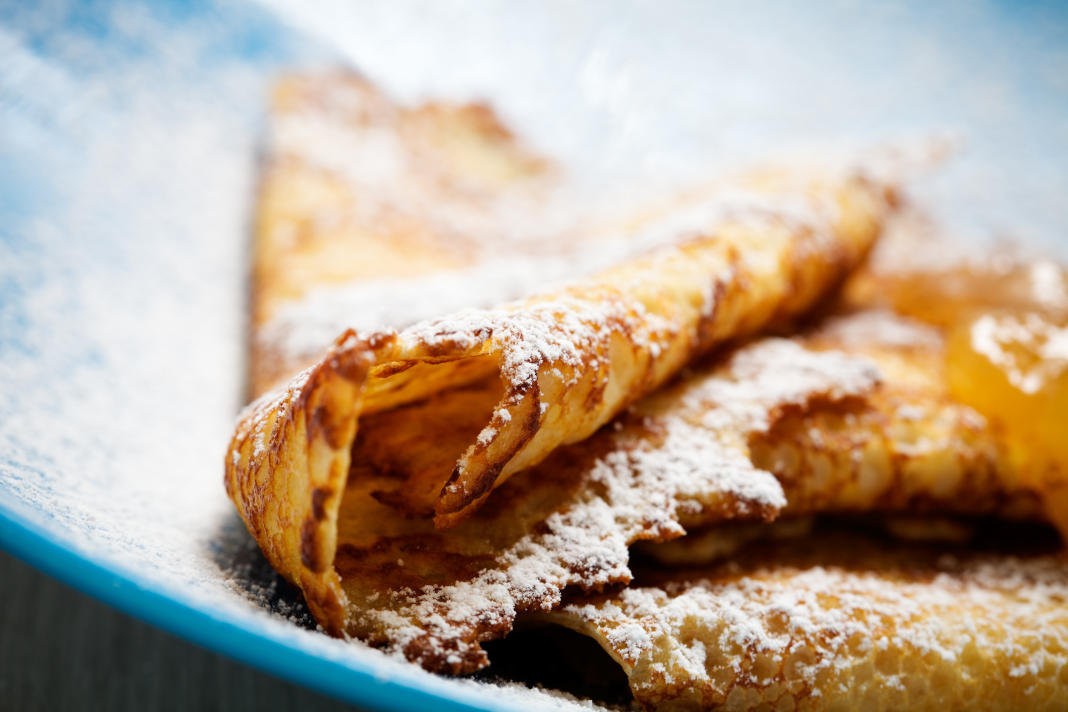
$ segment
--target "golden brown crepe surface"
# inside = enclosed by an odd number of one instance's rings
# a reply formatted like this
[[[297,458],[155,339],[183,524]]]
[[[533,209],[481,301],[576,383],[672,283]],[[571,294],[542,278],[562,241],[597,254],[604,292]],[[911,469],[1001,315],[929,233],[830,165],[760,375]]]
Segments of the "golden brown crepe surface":
[[[767,169],[746,177],[747,192],[726,202],[703,191],[646,213],[639,228],[617,226],[616,242],[664,245],[584,280],[496,310],[466,313],[401,332],[363,331],[355,348],[375,352],[362,387],[362,412],[370,414],[496,374],[504,386],[496,408],[481,407],[487,422],[479,437],[433,467],[410,472],[388,498],[410,515],[434,511],[439,525],[456,524],[505,478],[541,460],[559,444],[585,439],[622,407],[658,386],[689,360],[717,344],[801,313],[855,266],[871,244],[886,212],[886,189],[855,174],[833,170],[822,177]],[[281,84],[277,98],[275,135],[261,195],[256,244],[252,369],[257,388],[307,357],[274,331],[276,316],[324,285],[395,273],[394,266],[434,251],[398,241],[379,217],[384,205],[401,206],[436,241],[449,244],[448,230],[460,230],[484,247],[486,228],[519,194],[529,211],[503,211],[516,221],[529,213],[536,161],[484,113],[434,106],[412,109],[396,106],[366,82],[349,77],[295,78]],[[373,216],[362,222],[351,216],[324,221],[322,205],[296,199],[302,195],[322,196],[323,185],[305,191],[298,188],[305,173],[341,184],[341,204],[374,202]],[[526,166],[530,169],[503,171],[508,180],[482,180],[486,153],[497,157],[490,163]],[[350,147],[347,151],[311,140],[323,126],[326,136]],[[380,162],[392,165],[389,180],[367,173]],[[474,190],[478,195],[465,213],[449,201],[469,198]],[[365,252],[369,243],[390,251],[389,260]],[[390,302],[394,292],[384,287],[377,302]],[[576,235],[564,232],[560,244],[576,242]],[[372,151],[365,162],[351,158],[362,151]],[[308,303],[316,308],[329,299],[315,298]],[[436,257],[434,270],[447,267]]]

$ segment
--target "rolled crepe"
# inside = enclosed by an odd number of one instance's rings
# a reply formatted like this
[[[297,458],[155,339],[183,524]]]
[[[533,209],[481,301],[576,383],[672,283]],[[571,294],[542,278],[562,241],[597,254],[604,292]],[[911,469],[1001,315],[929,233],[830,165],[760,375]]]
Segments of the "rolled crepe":
[[[866,537],[854,531],[839,531],[827,536],[805,537],[749,550],[716,567],[652,575],[628,588],[537,616],[538,621],[562,625],[593,637],[621,666],[636,700],[646,709],[796,709],[935,710],[981,708],[990,710],[1061,709],[1068,694],[1068,607],[1068,567],[1063,555],[1018,556],[906,545]]]
[[[435,514],[439,526],[453,525],[476,507],[494,487],[516,472],[537,463],[560,444],[583,440],[621,409],[657,387],[689,361],[718,344],[801,314],[857,265],[874,240],[886,210],[887,190],[859,176],[849,174],[800,179],[767,172],[751,179],[758,187],[734,202],[686,203],[690,212],[673,211],[645,220],[641,233],[658,233],[664,246],[568,286],[494,310],[466,312],[397,332],[371,330],[343,338],[328,360],[345,362],[348,375],[358,380],[359,416],[389,410],[443,390],[486,379],[499,380],[501,393],[496,406],[480,413],[486,419],[477,437],[437,468],[407,473],[389,498],[411,515]],[[295,240],[283,221],[262,216],[256,263],[254,323],[264,321],[286,295],[303,290],[308,280],[334,281],[343,248],[348,247],[353,261],[380,262],[361,248],[366,243],[393,244],[387,230],[367,227],[354,242],[327,235]],[[408,166],[424,155],[400,141],[414,132],[401,130],[409,118],[362,83],[355,82],[337,103],[364,108],[353,117],[373,125],[353,139],[361,145],[382,137],[383,125],[396,128],[390,144],[397,163]],[[520,162],[510,141],[491,142],[485,130],[475,133],[480,151]],[[277,360],[255,337],[252,371],[260,374],[278,369],[263,363]],[[263,202],[267,216],[277,212],[280,190],[269,187],[281,179],[267,178]],[[447,134],[472,132],[471,121],[439,120]],[[407,169],[391,195],[397,201],[420,173]],[[387,266],[400,260],[396,251]]]
[[[883,206],[877,191],[866,181],[850,177],[836,185],[831,194],[839,207],[831,224],[809,223],[773,212],[748,213],[679,231],[680,241],[563,288],[492,310],[474,310],[420,324],[404,330],[343,335],[321,361],[281,390],[263,398],[245,414],[230,452],[266,455],[241,435],[263,432],[269,412],[288,411],[317,399],[316,389],[328,389],[308,438],[323,432],[340,476],[347,469],[349,448],[359,419],[425,399],[442,391],[484,381],[498,387],[499,394],[490,407],[480,407],[481,425],[469,442],[433,467],[400,473],[391,500],[412,515],[434,514],[439,525],[451,526],[476,509],[493,488],[518,471],[534,465],[560,445],[584,440],[623,408],[658,387],[690,361],[716,346],[801,314],[842,279],[861,258],[876,235]],[[229,459],[230,481],[243,479],[240,471],[264,465],[255,457],[246,466]],[[271,477],[288,480],[297,475],[288,468],[269,467]],[[273,442],[270,449],[286,449],[287,442]]]
[[[336,524],[326,518],[325,499],[316,499],[324,517],[319,522],[333,549],[321,572],[299,566],[294,576],[323,627],[402,654],[432,670],[457,673],[474,671],[488,663],[480,643],[506,634],[518,613],[554,609],[566,587],[590,591],[631,580],[627,545],[641,541],[666,541],[721,522],[758,522],[813,513],[852,513],[870,518],[889,512],[986,515],[1042,520],[1044,515],[1032,479],[1002,465],[1002,435],[972,410],[948,400],[938,372],[941,336],[922,325],[880,311],[835,319],[802,337],[760,340],[645,399],[586,441],[557,449],[546,461],[506,482],[468,521],[441,531],[428,519],[404,517],[379,493],[389,485],[398,459],[432,457],[436,447],[451,453],[450,439],[463,441],[480,427],[468,406],[480,398],[492,404],[498,393],[479,384],[448,391],[369,420],[355,440],[347,482],[343,484]],[[281,423],[273,419],[261,436],[245,432],[244,441],[270,443],[284,426],[301,436],[311,413],[326,412],[312,401]],[[256,536],[267,552],[277,539],[262,531]],[[433,425],[432,413],[451,428]],[[268,522],[257,514],[245,521]]]

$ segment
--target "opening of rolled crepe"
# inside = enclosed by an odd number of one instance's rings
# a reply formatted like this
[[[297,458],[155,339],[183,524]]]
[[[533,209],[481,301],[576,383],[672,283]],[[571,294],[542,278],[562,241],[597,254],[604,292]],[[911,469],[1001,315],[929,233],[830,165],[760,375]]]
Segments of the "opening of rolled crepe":
[[[371,497],[409,517],[431,517],[434,512],[434,505],[461,456],[486,427],[503,396],[504,386],[492,363],[475,362],[457,385],[432,392],[417,400],[385,409],[376,408],[361,415],[352,449],[352,458],[349,476],[375,482]],[[425,379],[433,372],[432,368],[420,377]],[[380,392],[378,397],[397,398]]]
[[[476,676],[487,681],[508,681],[557,690],[610,707],[629,708],[633,700],[626,676],[621,667],[593,639],[563,626],[534,622],[530,618],[519,617],[514,630],[505,638],[483,644],[490,658],[490,666]]]

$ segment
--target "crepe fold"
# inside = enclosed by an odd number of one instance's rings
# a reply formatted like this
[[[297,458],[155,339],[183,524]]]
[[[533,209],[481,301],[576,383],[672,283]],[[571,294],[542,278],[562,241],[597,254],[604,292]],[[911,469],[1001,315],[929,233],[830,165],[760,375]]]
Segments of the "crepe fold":
[[[519,471],[535,465],[561,445],[584,440],[624,408],[659,386],[694,358],[720,344],[805,312],[859,262],[876,236],[886,207],[884,189],[863,178],[847,175],[836,181],[811,184],[798,198],[832,208],[805,221],[795,210],[743,210],[711,224],[692,226],[675,241],[575,284],[493,310],[472,310],[405,329],[343,335],[321,360],[280,390],[260,398],[241,416],[226,459],[226,489],[274,567],[300,585],[324,627],[339,633],[345,618],[337,573],[330,568],[336,551],[337,511],[351,467],[358,429],[368,436],[357,442],[358,460],[392,483],[374,494],[402,516],[434,516],[438,526],[452,526],[471,514],[497,486]],[[419,448],[396,448],[394,439],[375,440],[370,434],[402,432],[417,437]],[[450,391],[452,409],[419,410],[410,406]]]
[[[1062,710],[1068,687],[1068,607],[1068,568],[1063,555],[1010,555],[902,544],[842,531],[751,548],[719,566],[653,574],[628,588],[536,616],[540,622],[562,625],[592,637],[623,667],[636,701],[648,709],[796,709],[935,710],[975,708],[993,710]]]
[[[631,580],[628,545],[638,541],[666,541],[717,523],[767,521],[816,513],[938,512],[1043,519],[1040,496],[1029,483],[1035,481],[1005,463],[1003,437],[979,415],[948,398],[940,371],[944,344],[939,333],[910,320],[876,311],[838,317],[794,339],[762,339],[650,396],[585,441],[557,449],[539,465],[522,472],[492,493],[486,505],[456,527],[440,530],[429,519],[403,516],[377,493],[395,476],[387,469],[370,465],[369,444],[356,438],[356,459],[336,482],[340,504],[330,509],[315,480],[281,481],[298,493],[311,489],[310,519],[298,509],[247,513],[249,505],[266,507],[302,503],[300,498],[268,497],[269,473],[262,474],[264,498],[252,499],[257,470],[239,483],[238,505],[251,528],[280,521],[311,521],[323,538],[309,540],[330,549],[303,549],[308,541],[295,526],[256,534],[270,558],[290,550],[291,579],[299,584],[323,627],[402,654],[429,669],[457,673],[477,670],[489,662],[479,643],[507,634],[519,613],[554,610],[567,587],[592,592]],[[328,445],[337,402],[359,397],[355,381],[331,375],[344,361],[336,358],[295,381],[281,408],[266,400],[253,410],[237,440],[247,451],[295,438],[306,450],[274,450],[263,462],[287,467],[290,456],[328,476],[349,451]],[[440,393],[387,414],[364,430],[385,442],[386,451],[434,449],[425,430],[397,426],[437,412],[462,433],[470,402],[495,399],[497,391],[476,383]],[[325,384],[334,378],[335,386],[302,391],[304,381]],[[236,449],[234,473],[246,455]]]

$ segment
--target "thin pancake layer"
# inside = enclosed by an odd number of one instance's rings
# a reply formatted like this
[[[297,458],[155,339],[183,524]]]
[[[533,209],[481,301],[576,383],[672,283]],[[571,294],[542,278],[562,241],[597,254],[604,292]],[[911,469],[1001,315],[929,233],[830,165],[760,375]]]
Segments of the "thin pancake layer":
[[[933,710],[978,708],[994,710],[1062,709],[1068,686],[1068,573],[1063,556],[1026,557],[941,552],[867,539],[853,531],[755,548],[718,567],[652,576],[638,585],[538,616],[539,621],[563,625],[593,637],[623,668],[637,701],[650,709],[798,709]]]

